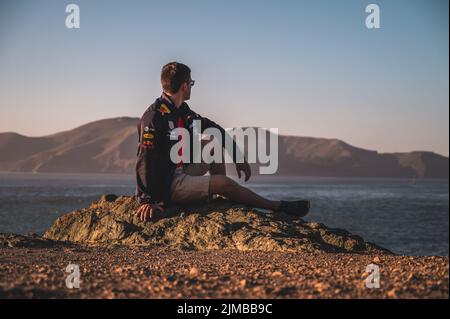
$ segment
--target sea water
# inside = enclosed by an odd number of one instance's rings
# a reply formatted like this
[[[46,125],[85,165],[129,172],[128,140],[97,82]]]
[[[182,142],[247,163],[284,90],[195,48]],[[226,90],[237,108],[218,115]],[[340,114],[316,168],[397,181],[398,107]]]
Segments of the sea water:
[[[398,254],[413,255],[449,255],[449,180],[420,180],[385,178],[334,178],[312,177],[266,177],[256,176],[244,184],[259,194],[274,199],[309,199],[312,203],[311,213],[305,219],[322,223],[329,227],[345,229],[362,237],[366,240],[387,248]],[[27,233],[41,233],[50,227],[56,218],[68,212],[88,206],[102,194],[111,193],[129,195],[134,194],[135,184],[134,176],[126,175],[109,175],[6,173],[0,173],[0,232]]]

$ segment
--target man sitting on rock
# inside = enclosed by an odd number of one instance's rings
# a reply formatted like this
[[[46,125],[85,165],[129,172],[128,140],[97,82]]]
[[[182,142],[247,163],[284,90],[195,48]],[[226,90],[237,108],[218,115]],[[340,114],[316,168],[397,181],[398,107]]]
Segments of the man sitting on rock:
[[[214,122],[193,112],[185,101],[190,99],[191,89],[194,84],[189,67],[180,63],[172,62],[162,67],[161,78],[163,93],[143,114],[138,124],[139,145],[137,154],[136,171],[137,184],[136,193],[136,198],[141,205],[137,212],[142,221],[153,218],[156,210],[162,211],[167,204],[191,204],[205,202],[215,194],[223,196],[232,201],[254,207],[283,212],[300,217],[305,216],[309,212],[310,204],[308,200],[288,201],[277,201],[264,198],[226,176],[225,163],[194,163],[172,162],[170,155],[171,148],[178,140],[171,138],[171,131],[176,128],[186,128],[192,135],[192,128],[194,119],[200,121],[202,130],[209,128],[217,128],[224,138],[226,134],[223,128]],[[234,151],[233,158],[239,179],[242,171],[245,175],[245,181],[249,180],[251,173],[250,167],[246,160],[241,163],[236,161],[236,154],[239,150],[235,142],[233,142]],[[179,154],[184,150],[180,148]]]

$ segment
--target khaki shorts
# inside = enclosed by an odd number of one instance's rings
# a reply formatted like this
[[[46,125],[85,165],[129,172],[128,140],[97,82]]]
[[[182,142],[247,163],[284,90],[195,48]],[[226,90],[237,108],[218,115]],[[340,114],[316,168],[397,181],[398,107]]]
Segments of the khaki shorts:
[[[200,203],[208,201],[210,198],[210,175],[204,175],[211,169],[211,164],[201,163],[196,163],[194,164],[186,164],[181,167],[177,167],[175,171],[171,186],[171,201],[174,203],[183,204]]]

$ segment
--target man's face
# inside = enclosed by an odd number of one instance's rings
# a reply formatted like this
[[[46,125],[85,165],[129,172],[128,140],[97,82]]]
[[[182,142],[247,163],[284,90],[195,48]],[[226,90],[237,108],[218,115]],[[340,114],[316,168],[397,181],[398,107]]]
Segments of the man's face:
[[[183,99],[185,100],[189,100],[191,95],[191,89],[193,84],[191,83],[193,82],[192,79],[188,79],[190,80],[182,85],[183,95]]]

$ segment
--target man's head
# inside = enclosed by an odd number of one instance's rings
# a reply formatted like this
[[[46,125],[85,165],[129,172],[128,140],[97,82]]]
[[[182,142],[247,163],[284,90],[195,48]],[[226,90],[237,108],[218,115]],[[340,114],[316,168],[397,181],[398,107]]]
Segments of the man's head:
[[[191,88],[195,82],[191,78],[191,71],[189,67],[181,63],[175,62],[171,62],[163,66],[161,73],[161,82],[164,92],[172,96],[175,95],[180,95],[183,100],[189,100],[191,93]]]

